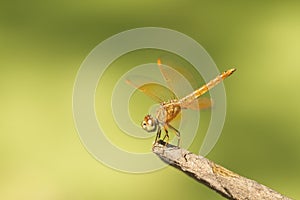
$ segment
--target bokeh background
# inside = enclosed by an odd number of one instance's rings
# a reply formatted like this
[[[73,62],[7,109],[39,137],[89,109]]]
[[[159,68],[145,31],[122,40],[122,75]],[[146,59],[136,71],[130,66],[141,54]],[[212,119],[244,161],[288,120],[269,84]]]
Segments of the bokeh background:
[[[139,27],[152,26],[170,28],[181,32],[193,38],[203,46],[211,56],[221,72],[231,66],[235,66],[238,70],[225,84],[227,95],[227,115],[223,132],[217,144],[207,157],[212,160],[240,174],[256,180],[294,199],[300,199],[299,185],[300,181],[300,122],[299,90],[300,80],[300,3],[296,1],[176,1],[167,0],[157,1],[90,1],[79,2],[62,0],[64,1],[0,1],[0,152],[1,156],[0,173],[0,199],[157,199],[223,199],[222,197],[174,169],[169,167],[159,171],[143,174],[131,174],[113,170],[95,160],[86,150],[81,143],[74,124],[72,112],[72,92],[76,74],[81,64],[90,51],[103,40],[122,31]],[[120,145],[131,150],[150,148],[152,139],[142,141],[141,147],[131,149],[130,139],[120,136],[110,136],[112,141],[124,140]],[[116,66],[106,73],[107,95],[119,72]],[[201,138],[197,138],[189,150],[198,152]],[[145,52],[139,52],[139,60],[150,61]],[[134,57],[125,61],[133,66],[138,63]],[[98,115],[110,116],[109,111],[98,110]]]

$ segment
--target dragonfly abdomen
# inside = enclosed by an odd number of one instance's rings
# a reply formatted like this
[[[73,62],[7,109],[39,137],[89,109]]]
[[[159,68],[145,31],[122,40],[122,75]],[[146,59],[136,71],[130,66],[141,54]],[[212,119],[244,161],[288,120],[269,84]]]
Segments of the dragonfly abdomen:
[[[210,81],[205,85],[198,89],[199,90],[194,91],[194,95],[196,99],[197,98],[201,96],[201,95],[205,93],[212,88],[218,84],[223,80],[232,74],[236,69],[232,69],[228,70],[222,73],[214,79]]]
[[[236,69],[233,68],[233,69],[228,70],[224,72],[219,75],[214,79],[210,81],[209,82],[198,89],[196,90],[192,93],[181,99],[179,101],[183,109],[189,105],[198,98],[212,88],[218,84],[223,80],[232,74]]]

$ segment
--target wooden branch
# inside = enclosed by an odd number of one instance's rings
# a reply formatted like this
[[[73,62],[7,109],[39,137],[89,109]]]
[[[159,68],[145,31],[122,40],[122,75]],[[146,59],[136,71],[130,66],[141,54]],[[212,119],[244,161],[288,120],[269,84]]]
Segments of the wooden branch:
[[[201,156],[192,153],[186,150],[169,144],[165,146],[160,140],[158,144],[157,142],[153,147],[153,152],[159,156],[163,161],[172,166],[177,168],[183,172],[197,180],[199,182],[209,187],[228,199],[240,200],[244,199],[251,200],[280,200],[288,200],[289,198],[265,186],[260,184],[255,181],[241,176]]]

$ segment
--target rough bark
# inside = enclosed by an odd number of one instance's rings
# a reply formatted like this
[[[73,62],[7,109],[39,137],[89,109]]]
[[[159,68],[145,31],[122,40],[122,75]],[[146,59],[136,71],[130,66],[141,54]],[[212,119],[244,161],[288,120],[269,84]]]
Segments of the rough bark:
[[[239,175],[213,162],[208,159],[198,155],[196,155],[184,149],[171,145],[165,145],[157,143],[153,146],[153,152],[159,156],[163,161],[172,166],[177,168],[186,174],[192,177],[201,183],[209,187],[228,199],[243,200],[245,199],[250,200],[288,200],[289,198],[267,187],[252,180]]]

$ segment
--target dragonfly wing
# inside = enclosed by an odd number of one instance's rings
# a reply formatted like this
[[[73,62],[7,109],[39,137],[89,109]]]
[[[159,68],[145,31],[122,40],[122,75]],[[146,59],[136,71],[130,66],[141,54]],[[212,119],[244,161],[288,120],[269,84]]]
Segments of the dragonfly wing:
[[[166,100],[169,100],[171,96],[174,96],[174,93],[167,88],[163,86],[160,84],[152,82],[148,83],[140,84],[134,82],[128,79],[127,78],[126,83],[132,86],[142,92],[148,96],[153,100],[159,103],[160,103]]]
[[[190,91],[187,86],[189,86],[191,87],[185,76],[188,73],[184,71],[183,72],[184,68],[182,68],[181,71],[177,71],[179,70],[172,67],[174,66],[170,67],[168,63],[162,63],[162,61],[163,60],[159,59],[157,61],[158,66],[163,77],[168,87],[173,91],[180,97],[184,96],[188,93],[193,91],[192,90]],[[175,97],[174,95],[173,99]]]
[[[208,109],[212,107],[213,106],[213,102],[212,99],[203,97],[204,98],[195,99],[194,101],[190,102],[186,101],[181,103],[181,108],[185,109],[200,110]]]

